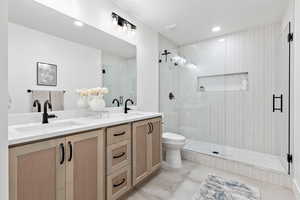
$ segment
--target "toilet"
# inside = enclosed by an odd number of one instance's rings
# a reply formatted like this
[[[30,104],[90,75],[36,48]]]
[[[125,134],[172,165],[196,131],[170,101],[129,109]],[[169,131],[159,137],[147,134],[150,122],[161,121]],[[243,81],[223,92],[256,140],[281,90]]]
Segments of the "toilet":
[[[162,140],[163,146],[165,150],[166,156],[166,163],[167,163],[169,167],[176,168],[181,168],[182,164],[181,157],[181,150],[182,148],[185,144],[186,139],[184,136],[177,134],[168,132],[164,132],[166,133],[163,133]]]

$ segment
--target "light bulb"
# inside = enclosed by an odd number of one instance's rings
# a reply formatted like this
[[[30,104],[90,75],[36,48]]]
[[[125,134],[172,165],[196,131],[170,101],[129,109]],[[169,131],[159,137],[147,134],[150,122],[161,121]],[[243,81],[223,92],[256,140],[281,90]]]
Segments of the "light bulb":
[[[118,25],[118,22],[117,17],[113,17],[112,21],[113,25]]]
[[[124,22],[122,27],[122,31],[127,32],[128,30],[127,24],[128,23]]]
[[[130,23],[126,23],[128,33],[130,33],[132,31],[132,27]]]
[[[120,32],[123,31],[123,26],[118,25],[117,27],[119,32],[120,30]]]
[[[112,14],[112,22],[114,25],[118,25],[118,22],[119,18],[117,14],[113,13]]]
[[[130,34],[133,35],[137,34],[136,33],[136,28],[132,26],[131,26],[130,30]]]

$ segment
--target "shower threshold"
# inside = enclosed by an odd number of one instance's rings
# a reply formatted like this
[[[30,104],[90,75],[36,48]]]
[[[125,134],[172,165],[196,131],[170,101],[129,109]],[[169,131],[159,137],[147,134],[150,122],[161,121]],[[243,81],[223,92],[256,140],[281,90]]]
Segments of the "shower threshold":
[[[193,140],[187,140],[187,141],[182,151],[190,151],[208,155],[211,156],[220,158],[237,162],[243,163],[255,167],[266,170],[270,170],[278,173],[282,173],[286,174],[287,173],[281,163],[279,156],[252,151],[233,147],[227,146],[211,143],[201,141]]]

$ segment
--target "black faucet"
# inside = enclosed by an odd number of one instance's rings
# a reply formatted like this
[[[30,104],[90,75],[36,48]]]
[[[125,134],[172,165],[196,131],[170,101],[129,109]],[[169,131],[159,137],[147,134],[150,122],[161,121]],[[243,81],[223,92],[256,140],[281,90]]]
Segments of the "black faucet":
[[[48,101],[50,100],[46,100],[44,104],[44,110],[43,114],[42,123],[44,124],[48,123],[48,120],[49,116],[47,110],[49,106],[49,109],[52,109],[52,106],[50,102]]]
[[[37,107],[36,106],[38,107],[38,112],[41,112],[41,105],[39,101],[40,100],[35,100],[33,104],[33,107]]]
[[[120,107],[120,101],[119,100],[115,98],[116,99],[113,99],[112,103],[113,105],[116,101],[117,103],[117,107]]]
[[[126,114],[129,112],[127,111],[131,109],[127,107],[129,106],[127,105],[129,101],[131,104],[134,104],[133,100],[129,99],[128,98],[125,102],[125,106],[124,113]]]

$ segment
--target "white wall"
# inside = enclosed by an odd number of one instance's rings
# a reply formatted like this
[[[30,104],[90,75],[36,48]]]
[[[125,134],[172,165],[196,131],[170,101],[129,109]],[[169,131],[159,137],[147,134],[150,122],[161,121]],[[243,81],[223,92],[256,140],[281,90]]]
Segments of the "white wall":
[[[31,94],[26,92],[27,89],[52,90],[66,90],[65,97],[65,110],[76,109],[76,103],[77,97],[75,91],[79,88],[88,88],[102,86],[101,59],[101,50],[99,50],[85,46],[59,38],[31,29],[15,24],[9,23],[8,30],[9,34],[8,39],[8,57],[9,61],[8,70],[8,78],[9,90],[12,100],[12,106],[9,112],[16,113],[30,112],[32,107],[31,102]],[[53,87],[37,86],[36,81],[36,62],[44,62],[58,65],[58,83],[57,87]]]
[[[138,83],[137,88],[138,94],[137,100],[139,109],[146,111],[159,111],[159,89],[158,78],[159,74],[158,69],[158,33],[149,28],[124,12],[119,8],[110,0],[88,0],[90,1],[82,0],[38,0],[38,2],[55,9],[67,15],[71,16],[99,29],[104,31],[126,41],[137,45],[137,70],[138,78],[137,76]],[[111,12],[115,12],[137,25],[137,32],[136,36],[129,36],[117,30],[111,23]]]
[[[158,34],[151,30],[146,27],[140,30],[139,35],[137,49],[137,97],[138,107],[140,110],[158,112],[159,110],[159,79],[158,56]]]
[[[7,135],[7,110],[8,106],[7,89],[7,0],[1,0],[0,3],[0,60],[0,90],[2,93],[0,100],[0,178],[0,200],[8,200],[8,162],[7,149],[8,151],[7,142],[8,142]]]
[[[299,187],[300,185],[300,1],[295,1],[295,47],[294,68],[294,91],[293,89],[294,95],[294,165],[294,173],[295,179]]]
[[[295,4],[295,0],[288,0],[289,2],[288,8],[287,9],[284,14],[282,18],[282,22],[281,25],[282,29],[284,29],[290,21],[291,22],[293,23],[294,21],[294,12]]]

